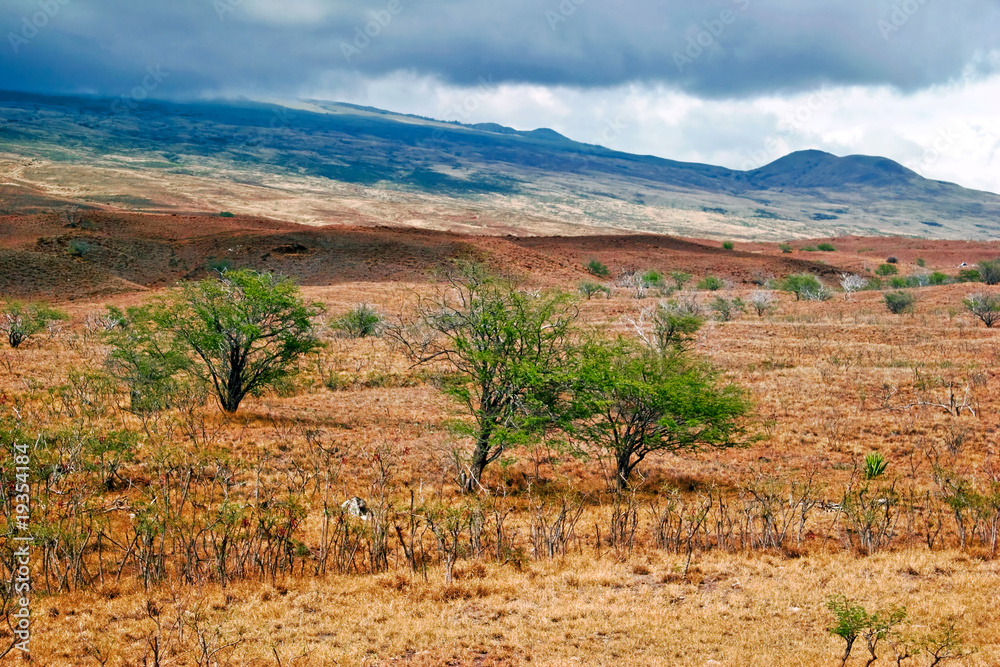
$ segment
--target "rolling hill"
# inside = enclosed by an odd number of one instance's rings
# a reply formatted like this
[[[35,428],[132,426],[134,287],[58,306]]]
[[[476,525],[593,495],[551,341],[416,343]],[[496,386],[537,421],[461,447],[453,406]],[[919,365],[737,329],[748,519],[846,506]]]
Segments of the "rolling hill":
[[[662,233],[693,237],[773,240],[854,234],[985,240],[1000,235],[1000,196],[927,179],[888,159],[868,156],[839,157],[819,151],[797,152],[750,172],[619,152],[573,141],[549,129],[521,131],[491,123],[466,125],[339,103],[305,100],[285,106],[245,101],[177,103],[0,93],[0,214],[37,213],[70,204],[99,209],[172,213],[232,212],[312,224],[397,225],[477,234],[576,235],[599,233]]]

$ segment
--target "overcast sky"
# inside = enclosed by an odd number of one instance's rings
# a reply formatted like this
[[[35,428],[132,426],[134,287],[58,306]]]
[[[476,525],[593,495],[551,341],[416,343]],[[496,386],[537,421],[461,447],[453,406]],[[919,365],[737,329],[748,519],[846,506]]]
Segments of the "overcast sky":
[[[634,152],[745,169],[757,167],[793,150],[819,148],[842,155],[854,153],[886,155],[928,176],[1000,193],[1000,39],[1000,0],[488,0],[168,0],[0,0],[0,89],[128,95],[138,85],[151,97],[179,99],[245,96],[258,99],[320,98],[374,105],[392,110],[468,122],[497,122],[523,129],[548,126],[574,139]]]

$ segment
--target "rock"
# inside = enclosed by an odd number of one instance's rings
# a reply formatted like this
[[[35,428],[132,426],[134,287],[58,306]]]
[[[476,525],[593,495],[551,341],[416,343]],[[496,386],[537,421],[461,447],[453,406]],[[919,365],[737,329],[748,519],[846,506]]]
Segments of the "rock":
[[[349,514],[362,518],[363,520],[367,520],[368,516],[368,512],[367,505],[364,499],[357,497],[353,497],[341,504],[342,509]]]

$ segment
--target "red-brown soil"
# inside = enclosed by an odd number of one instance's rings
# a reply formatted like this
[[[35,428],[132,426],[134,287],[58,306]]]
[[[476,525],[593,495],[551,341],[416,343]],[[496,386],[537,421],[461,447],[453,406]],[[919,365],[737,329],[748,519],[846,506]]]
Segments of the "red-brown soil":
[[[0,217],[0,296],[73,300],[166,286],[183,279],[199,278],[222,266],[256,268],[293,276],[304,285],[332,285],[350,282],[423,281],[455,259],[476,259],[505,270],[523,274],[540,283],[565,283],[589,278],[582,266],[591,259],[601,260],[616,274],[625,270],[687,271],[697,278],[711,273],[743,285],[763,275],[779,276],[808,270],[834,282],[839,272],[871,270],[890,256],[897,257],[904,274],[914,269],[913,262],[922,257],[928,269],[956,273],[958,265],[1000,256],[1000,242],[929,241],[924,239],[843,237],[828,240],[838,249],[834,252],[805,252],[800,248],[822,242],[797,242],[793,253],[783,253],[776,244],[738,244],[734,250],[724,250],[719,243],[652,235],[621,235],[562,237],[481,236],[398,227],[310,226],[261,218],[141,214],[83,210],[71,219],[64,213]]]

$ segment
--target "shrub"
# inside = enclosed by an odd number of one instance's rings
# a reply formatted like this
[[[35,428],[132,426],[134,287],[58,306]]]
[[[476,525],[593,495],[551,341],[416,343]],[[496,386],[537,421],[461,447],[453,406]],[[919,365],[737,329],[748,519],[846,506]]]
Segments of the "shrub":
[[[934,285],[942,285],[946,283],[948,279],[948,275],[938,271],[930,274],[928,277],[929,284]]]
[[[722,248],[726,250],[733,250],[735,246],[733,242],[729,241],[727,241],[722,243]]]
[[[717,291],[724,288],[725,284],[723,280],[715,276],[707,276],[697,283],[698,290]]]
[[[793,252],[793,248],[790,244],[786,243],[781,243],[783,244],[779,244],[779,248],[782,252],[787,254]]]
[[[1000,295],[987,293],[976,293],[968,296],[963,302],[965,306],[968,310],[985,324],[987,328],[992,328],[996,323],[1000,322]]]
[[[995,285],[1000,284],[1000,259],[994,260],[985,260],[981,261],[976,265],[981,281],[989,285]]]
[[[829,291],[822,283],[818,277],[809,273],[803,273],[801,274],[793,274],[786,277],[777,284],[778,288],[784,291],[790,292],[796,294],[796,300],[827,300],[832,296]]]
[[[678,290],[683,289],[684,285],[692,279],[692,274],[681,271],[672,271],[670,274],[672,281],[673,279]]]
[[[866,456],[864,460],[864,471],[866,480],[872,480],[877,478],[884,474],[887,468],[888,463],[884,456],[877,452],[873,451]]]
[[[67,251],[71,256],[78,257],[83,257],[91,252],[93,248],[91,244],[84,240],[80,239],[74,239],[69,242]]]
[[[887,308],[892,314],[899,314],[911,310],[916,300],[912,293],[901,291],[896,291],[884,294],[884,301]]]
[[[775,300],[773,294],[767,291],[756,291],[751,294],[749,301],[750,306],[755,310],[759,317],[763,317],[763,315],[772,309]]]
[[[235,217],[233,213],[228,211],[222,211],[224,212],[220,212],[219,217],[228,218],[230,218]]]
[[[921,258],[917,258],[915,261],[916,265],[922,268],[926,267],[926,263],[925,259]]]
[[[819,251],[830,252],[836,252],[836,247],[829,243],[822,243],[817,246]]]
[[[606,297],[610,297],[611,291],[609,287],[595,283],[586,281],[579,284],[579,291],[589,300],[594,296],[603,293]]]
[[[608,277],[610,274],[608,267],[597,259],[591,259],[585,266],[586,270],[593,275],[600,277]]]
[[[845,300],[848,300],[850,294],[863,290],[868,286],[869,282],[866,278],[855,274],[849,274],[845,273],[840,275],[841,279],[840,282],[845,294]]]
[[[892,264],[897,264],[898,262],[898,258],[894,256],[889,256],[886,260],[887,263]]]
[[[383,318],[377,311],[367,304],[360,304],[334,322],[333,326],[351,338],[362,338],[380,335]]]
[[[33,335],[45,329],[50,322],[67,320],[68,316],[64,312],[50,307],[43,303],[26,303],[19,301],[10,301],[0,314],[0,331],[6,335],[11,348],[17,348]]]
[[[716,317],[721,321],[730,321],[736,316],[745,311],[745,303],[738,297],[732,299],[722,296],[716,296],[714,300],[709,304],[709,308],[716,313]]]
[[[660,287],[663,283],[663,275],[655,270],[649,270],[642,274],[641,279],[643,283],[647,288],[652,287]]]
[[[816,252],[818,249],[814,246],[808,245],[800,248],[801,251],[806,252]]]
[[[890,286],[894,289],[902,289],[910,286],[909,279],[899,276],[893,276],[890,280]]]
[[[980,272],[976,269],[961,269],[957,277],[957,282],[981,282],[981,277]]]
[[[883,263],[876,269],[875,273],[880,276],[885,277],[898,274],[898,268],[890,263]]]

